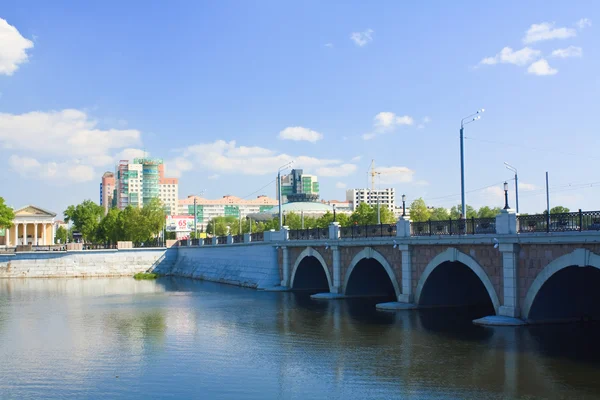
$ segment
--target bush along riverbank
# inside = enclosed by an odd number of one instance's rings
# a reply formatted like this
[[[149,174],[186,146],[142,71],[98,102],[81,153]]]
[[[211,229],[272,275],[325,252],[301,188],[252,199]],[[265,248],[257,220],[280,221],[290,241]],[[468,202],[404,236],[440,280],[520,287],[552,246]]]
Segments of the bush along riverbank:
[[[154,273],[147,273],[143,272],[145,273],[138,273],[134,275],[134,279],[139,280],[149,280],[158,278],[159,275]]]

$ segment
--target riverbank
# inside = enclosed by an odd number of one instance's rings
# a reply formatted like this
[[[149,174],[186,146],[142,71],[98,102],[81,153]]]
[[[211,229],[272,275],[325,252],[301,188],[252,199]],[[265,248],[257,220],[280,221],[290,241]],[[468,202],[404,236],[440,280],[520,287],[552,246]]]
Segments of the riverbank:
[[[19,252],[12,254],[0,254],[0,278],[56,278],[79,277],[107,277],[130,276],[142,272],[154,272],[160,274],[169,274],[177,258],[177,248],[145,248],[143,249],[93,250],[58,252],[54,251],[46,252]]]

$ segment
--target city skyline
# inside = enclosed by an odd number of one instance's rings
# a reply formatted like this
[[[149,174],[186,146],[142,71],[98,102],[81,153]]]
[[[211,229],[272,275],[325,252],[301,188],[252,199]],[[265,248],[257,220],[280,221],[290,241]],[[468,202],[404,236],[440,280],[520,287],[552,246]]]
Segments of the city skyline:
[[[466,203],[473,206],[503,206],[502,182],[509,181],[509,204],[515,207],[513,173],[505,168],[504,161],[519,169],[519,211],[533,213],[545,210],[545,171],[549,171],[551,206],[562,205],[573,209],[596,209],[600,182],[591,166],[596,156],[584,150],[595,142],[595,99],[600,88],[599,63],[594,37],[600,6],[584,1],[575,6],[546,1],[542,7],[511,2],[495,6],[458,9],[443,4],[434,9],[396,3],[331,5],[262,3],[258,5],[181,3],[170,8],[140,9],[131,4],[122,5],[120,15],[111,15],[109,2],[102,6],[64,2],[58,7],[32,1],[28,8],[11,1],[0,14],[0,55],[0,141],[5,201],[16,208],[29,204],[39,191],[45,194],[43,207],[61,213],[67,206],[87,199],[98,200],[98,179],[120,160],[147,156],[165,158],[166,175],[180,178],[179,198],[204,192],[204,197],[219,198],[227,194],[251,198],[275,193],[277,169],[288,161],[319,178],[321,198],[343,200],[347,189],[368,187],[370,160],[375,159],[377,170],[388,171],[375,181],[379,188],[392,187],[409,202],[422,196],[429,205],[449,208],[460,203],[460,182],[458,132],[461,118],[483,107],[487,110],[481,120],[465,128]],[[226,15],[232,25],[217,23]],[[465,23],[456,27],[458,15]]]

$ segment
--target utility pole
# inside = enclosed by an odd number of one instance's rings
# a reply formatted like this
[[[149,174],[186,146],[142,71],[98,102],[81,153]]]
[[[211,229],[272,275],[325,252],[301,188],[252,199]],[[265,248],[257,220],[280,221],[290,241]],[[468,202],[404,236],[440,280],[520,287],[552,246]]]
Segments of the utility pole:
[[[460,156],[461,178],[461,208],[462,218],[466,220],[466,213],[465,190],[464,167],[464,126],[472,122],[476,121],[480,119],[480,114],[484,112],[484,109],[480,109],[475,113],[466,117],[461,120],[460,135]],[[464,121],[468,119],[472,119],[467,122]]]

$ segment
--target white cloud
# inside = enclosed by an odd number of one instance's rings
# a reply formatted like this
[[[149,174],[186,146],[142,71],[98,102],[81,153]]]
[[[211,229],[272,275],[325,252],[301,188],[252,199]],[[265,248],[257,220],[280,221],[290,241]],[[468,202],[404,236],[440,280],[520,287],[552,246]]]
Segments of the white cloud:
[[[19,67],[19,65],[28,61],[28,55],[26,51],[34,46],[32,41],[23,37],[15,27],[11,25],[5,20],[0,17],[0,75],[12,75]]]
[[[75,183],[80,183],[90,181],[97,177],[92,166],[88,165],[78,164],[77,161],[53,162],[42,163],[34,158],[25,156],[11,155],[8,159],[8,164],[13,171],[22,177],[32,179],[37,179],[49,181],[60,184]]]
[[[337,182],[335,186],[335,187],[339,189],[343,189],[347,188],[347,184],[346,184],[342,182]]]
[[[378,167],[375,171],[379,172],[378,179],[381,184],[393,184],[413,182],[414,171],[406,167],[396,166],[390,167]]]
[[[174,160],[165,162],[168,165],[173,163],[174,169],[169,168],[170,175],[179,177],[181,173],[197,167],[223,174],[232,173],[246,175],[257,175],[274,174],[283,165],[293,160],[295,167],[302,168],[306,171],[314,171],[321,167],[342,165],[342,161],[335,159],[320,159],[308,156],[294,156],[284,153],[278,153],[269,149],[258,147],[237,146],[236,141],[228,141],[218,140],[211,143],[203,143],[192,145],[180,151],[178,156]]]
[[[555,57],[561,58],[578,57],[582,57],[582,47],[570,46],[569,47],[552,51],[552,56]]]
[[[149,153],[142,149],[134,148],[125,148],[115,156],[111,162],[116,163],[121,160],[128,160],[132,161],[136,158],[140,158],[149,157]]]
[[[431,122],[431,118],[429,116],[425,116],[423,119],[423,123],[426,124]]]
[[[539,50],[532,49],[528,47],[525,47],[515,52],[511,47],[504,47],[501,51],[494,56],[485,58],[481,60],[479,64],[488,65],[494,65],[500,63],[513,64],[519,66],[523,66],[528,64],[539,57],[541,53]]]
[[[581,18],[580,20],[576,22],[577,27],[581,30],[582,30],[587,27],[591,27],[592,25],[591,20],[590,20],[587,18]]]
[[[525,37],[523,39],[523,43],[528,44],[540,41],[556,39],[564,39],[576,36],[576,31],[575,29],[563,27],[559,28],[555,28],[554,23],[546,22],[538,24],[532,24],[526,33]]]
[[[310,129],[302,127],[287,127],[279,133],[279,139],[298,141],[308,141],[314,143],[322,139],[323,135],[320,133]]]
[[[558,70],[549,66],[548,62],[544,59],[540,59],[530,65],[528,69],[528,73],[540,76],[545,76],[557,74]]]
[[[97,129],[98,122],[89,118],[85,112],[73,109],[66,109],[61,111],[41,112],[31,112],[23,114],[0,114],[0,146],[12,153],[8,160],[10,166],[24,177],[41,178],[60,183],[83,182],[95,179],[95,167],[113,166],[119,159],[130,159],[140,155],[141,150],[127,147],[141,143],[141,135],[139,131],[131,129],[122,130],[116,129]],[[25,166],[21,171],[15,166],[22,162]],[[116,155],[117,150],[125,148]],[[27,154],[26,158],[19,154]]]
[[[493,187],[489,187],[482,190],[482,197],[483,197],[489,200],[491,199],[496,200],[501,198],[503,203],[504,201],[504,191],[502,187],[496,186],[491,186]]]
[[[131,129],[120,130],[116,129],[101,130],[97,128],[97,121],[91,120],[85,112],[73,109],[66,109],[61,111],[41,112],[36,111],[23,114],[12,114],[0,113],[0,143],[4,148],[53,155],[60,155],[78,158],[104,155],[113,150],[140,144],[141,135],[139,131]]]
[[[351,159],[351,162],[358,162],[363,158],[361,157],[363,156],[359,155],[354,157]]]
[[[351,39],[357,46],[362,47],[366,45],[372,41],[373,40],[372,35],[375,32],[371,29],[368,29],[362,32],[353,32],[350,36]]]
[[[325,177],[338,177],[347,176],[352,174],[357,171],[357,166],[354,164],[340,164],[342,165],[333,166],[321,167],[316,170],[317,175]]]
[[[408,115],[402,116],[398,116],[392,112],[379,112],[374,118],[374,127],[373,131],[362,135],[364,140],[369,140],[381,134],[393,131],[397,127],[401,126],[414,125],[414,119]]]
[[[522,182],[519,182],[519,189],[523,191],[533,191],[539,189],[536,185]]]
[[[210,176],[207,178],[210,180],[215,180],[219,179],[220,175],[218,174],[214,174]]]
[[[327,43],[323,46],[328,48],[332,48],[334,47],[333,43]]]

